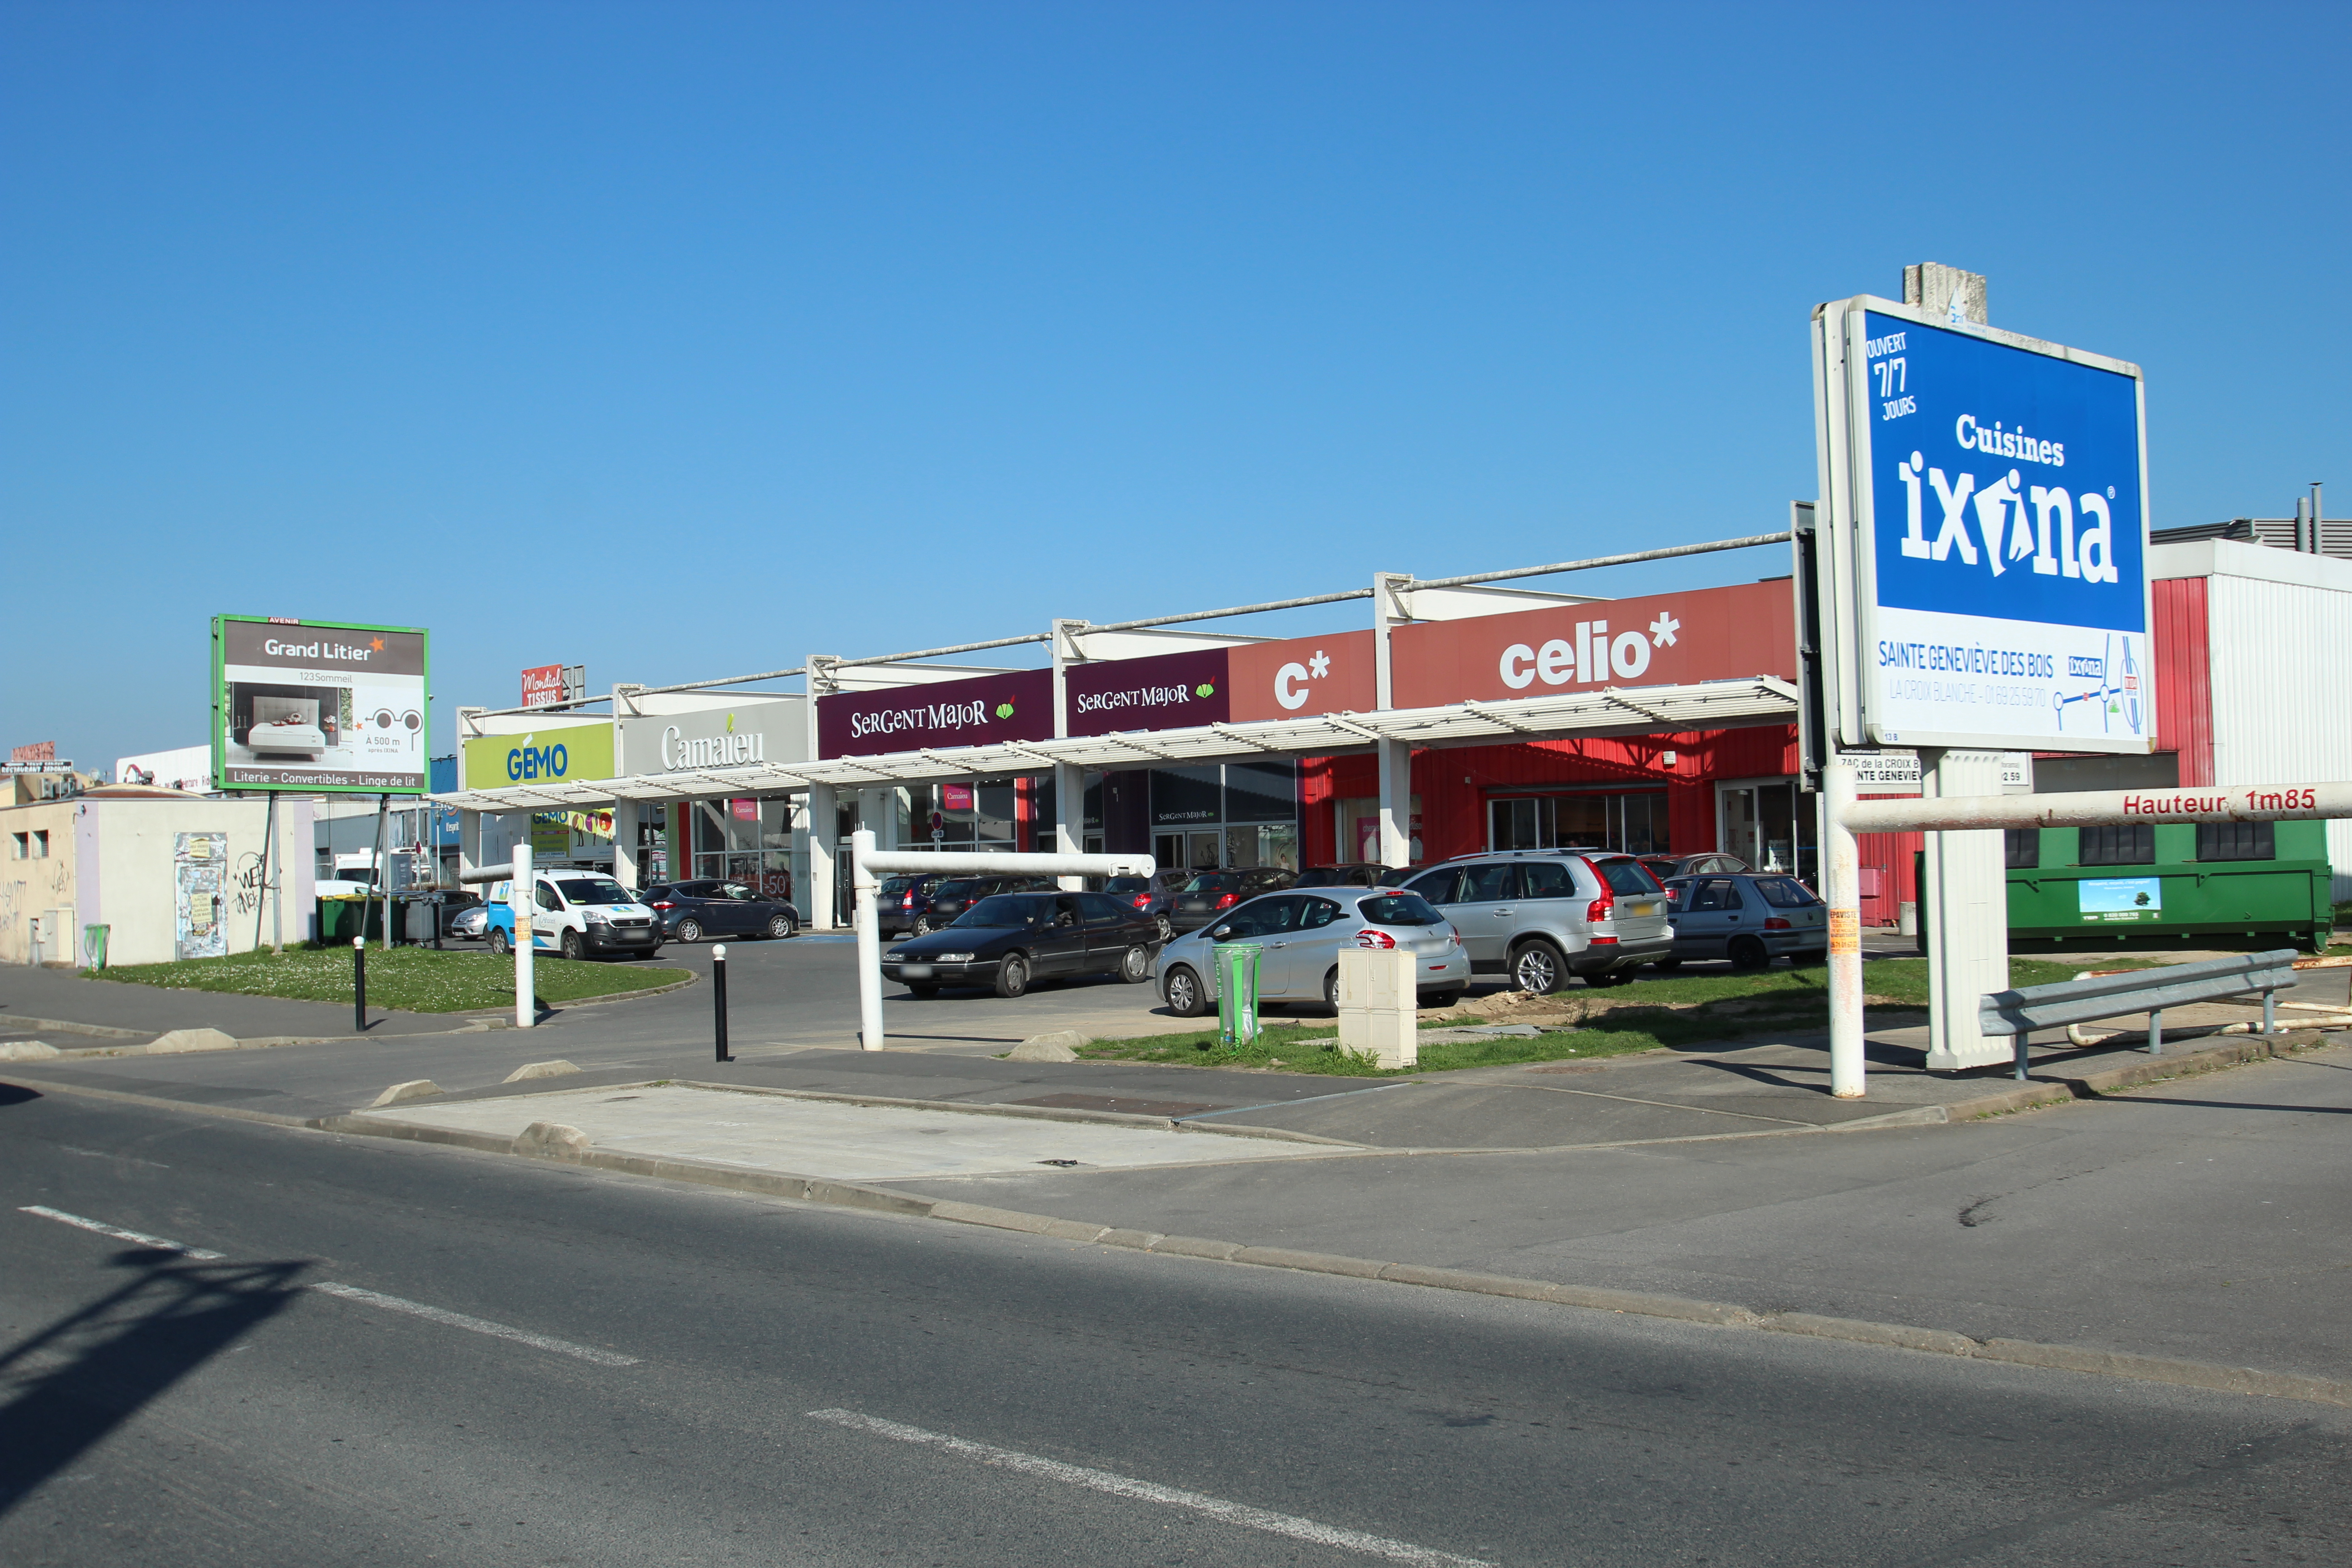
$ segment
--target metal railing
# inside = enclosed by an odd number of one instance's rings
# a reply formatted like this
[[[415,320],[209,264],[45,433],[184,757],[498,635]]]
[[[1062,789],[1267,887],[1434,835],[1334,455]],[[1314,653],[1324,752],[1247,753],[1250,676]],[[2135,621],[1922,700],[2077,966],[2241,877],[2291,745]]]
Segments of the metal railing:
[[[2294,949],[2281,949],[2146,970],[2129,971],[1986,994],[1979,1001],[1979,1026],[1985,1036],[2013,1036],[2016,1079],[2028,1077],[2028,1038],[2033,1029],[2063,1026],[2147,1011],[2148,1054],[2162,1055],[2164,1010],[2168,1006],[2225,998],[2260,990],[2263,995],[2264,1036],[2275,1031],[2275,992],[2296,985]]]

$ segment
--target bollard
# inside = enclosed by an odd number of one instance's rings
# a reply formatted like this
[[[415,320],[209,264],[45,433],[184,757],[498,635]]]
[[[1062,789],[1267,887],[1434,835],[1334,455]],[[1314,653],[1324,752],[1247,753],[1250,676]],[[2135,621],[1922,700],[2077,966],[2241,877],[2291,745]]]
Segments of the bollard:
[[[716,1062],[728,1063],[733,1059],[729,1049],[727,1012],[726,949],[724,944],[718,944],[712,949],[713,963],[712,976],[713,985]]]
[[[365,940],[363,934],[352,939],[354,971],[354,1008],[355,1032],[363,1033],[365,1029]]]

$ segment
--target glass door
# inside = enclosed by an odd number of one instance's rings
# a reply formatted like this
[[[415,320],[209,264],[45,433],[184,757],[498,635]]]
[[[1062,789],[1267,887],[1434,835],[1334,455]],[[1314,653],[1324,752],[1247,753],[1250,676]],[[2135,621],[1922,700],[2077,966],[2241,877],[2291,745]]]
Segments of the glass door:
[[[1725,852],[1740,857],[1758,871],[1792,874],[1811,884],[1817,875],[1817,850],[1811,803],[1803,799],[1793,778],[1728,783],[1718,785],[1719,846]]]

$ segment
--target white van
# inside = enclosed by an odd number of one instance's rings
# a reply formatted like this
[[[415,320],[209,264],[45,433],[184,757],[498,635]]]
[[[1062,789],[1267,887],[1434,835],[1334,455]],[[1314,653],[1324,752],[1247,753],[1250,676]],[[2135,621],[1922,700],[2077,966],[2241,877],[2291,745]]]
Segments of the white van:
[[[663,943],[661,918],[610,876],[598,871],[553,869],[534,872],[535,892],[531,919],[534,952],[551,952],[572,960],[607,952],[650,957]],[[511,879],[490,884],[486,897],[488,941],[493,952],[503,956],[513,950],[514,933]]]

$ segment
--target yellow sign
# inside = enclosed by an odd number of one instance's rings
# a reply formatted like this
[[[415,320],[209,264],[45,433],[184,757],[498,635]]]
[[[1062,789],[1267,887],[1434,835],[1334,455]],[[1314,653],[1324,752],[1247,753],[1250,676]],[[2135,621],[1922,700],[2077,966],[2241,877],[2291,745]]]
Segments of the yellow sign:
[[[1860,952],[1858,910],[1832,908],[1828,910],[1829,952],[1842,955],[1856,954]]]
[[[478,737],[464,741],[464,787],[472,790],[499,789],[515,784],[608,779],[614,776],[613,731],[609,721],[542,729],[525,734]]]

